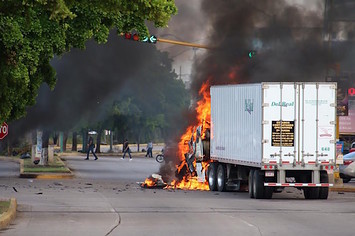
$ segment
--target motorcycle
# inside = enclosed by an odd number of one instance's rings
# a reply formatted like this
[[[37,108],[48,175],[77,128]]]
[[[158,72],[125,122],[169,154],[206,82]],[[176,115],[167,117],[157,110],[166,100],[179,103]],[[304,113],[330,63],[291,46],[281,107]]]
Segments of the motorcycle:
[[[156,156],[156,160],[158,163],[162,163],[164,160],[164,149],[162,149],[161,153]]]

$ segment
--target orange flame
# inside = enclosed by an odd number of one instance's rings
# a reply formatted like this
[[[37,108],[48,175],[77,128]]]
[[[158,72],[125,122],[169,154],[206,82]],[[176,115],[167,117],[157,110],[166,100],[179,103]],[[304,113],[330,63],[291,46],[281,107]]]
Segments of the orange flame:
[[[151,187],[155,187],[157,185],[156,181],[150,178],[146,178],[144,183],[142,183],[142,186]]]
[[[186,164],[185,158],[184,154],[190,152],[188,144],[191,138],[196,139],[194,132],[195,132],[194,128],[200,126],[202,127],[201,131],[202,139],[204,138],[206,129],[210,129],[210,118],[211,110],[210,106],[211,102],[209,87],[210,88],[209,80],[208,82],[203,83],[198,93],[203,97],[197,103],[196,111],[197,113],[197,123],[189,126],[181,137],[178,147],[179,151],[178,152],[180,157],[181,163],[177,168],[179,174],[183,168]],[[173,188],[195,190],[209,190],[208,182],[199,182],[197,177],[189,175],[185,175],[181,181],[174,181],[169,185]],[[209,162],[202,162],[203,171],[208,168]],[[196,162],[194,164],[196,167]]]
[[[178,146],[178,154],[182,163],[176,167],[179,174],[186,165],[185,157],[185,153],[189,153],[190,149],[188,144],[192,136],[195,141],[196,136],[195,131],[195,127],[201,126],[202,139],[204,138],[206,129],[210,129],[211,98],[210,97],[210,84],[208,80],[207,82],[203,83],[199,92],[202,97],[197,103],[196,111],[197,115],[196,118],[197,122],[188,126],[185,132],[181,137]],[[173,180],[166,188],[182,189],[187,190],[209,190],[209,186],[207,181],[202,182],[198,180],[197,176],[193,176],[189,173],[188,173],[182,177],[182,180]],[[147,178],[143,184],[147,187],[156,187],[156,181],[149,178]],[[209,161],[203,161],[202,164],[202,171],[206,171],[209,165]],[[196,167],[196,160],[193,165]]]

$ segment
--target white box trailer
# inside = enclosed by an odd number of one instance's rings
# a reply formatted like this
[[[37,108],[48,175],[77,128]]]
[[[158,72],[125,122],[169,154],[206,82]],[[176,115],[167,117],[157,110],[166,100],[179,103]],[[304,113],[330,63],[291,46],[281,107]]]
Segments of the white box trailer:
[[[317,83],[265,82],[267,83],[212,86],[210,91],[211,95],[211,123],[210,156],[211,162],[208,171],[208,180],[211,190],[225,191],[230,185],[239,188],[241,184],[248,183],[250,198],[271,198],[273,192],[285,187],[296,187],[304,190],[305,198],[310,199],[318,198],[327,199],[329,184],[327,171],[333,171],[335,165],[336,141],[336,83]]]

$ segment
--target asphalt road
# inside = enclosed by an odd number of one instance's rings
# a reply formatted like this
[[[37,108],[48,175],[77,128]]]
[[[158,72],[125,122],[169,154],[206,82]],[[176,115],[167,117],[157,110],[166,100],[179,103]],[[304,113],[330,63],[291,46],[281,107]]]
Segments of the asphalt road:
[[[135,182],[142,181],[149,175],[159,170],[159,165],[154,159],[142,158],[136,158],[132,161],[111,157],[102,157],[97,161],[92,160],[86,161],[81,157],[67,157],[67,163],[75,171],[77,178],[70,180],[38,180],[20,179],[15,176],[0,178],[0,198],[17,197],[19,205],[17,217],[13,224],[5,231],[0,231],[0,235],[18,236],[27,235],[55,236],[60,235],[152,235],[156,236],[177,235],[283,235],[349,235],[354,235],[355,229],[355,193],[348,193],[340,194],[331,192],[328,200],[305,200],[301,191],[290,188],[279,194],[275,194],[273,199],[269,200],[249,199],[247,192],[226,192],[222,193],[205,191],[166,190],[160,189],[143,189]]]

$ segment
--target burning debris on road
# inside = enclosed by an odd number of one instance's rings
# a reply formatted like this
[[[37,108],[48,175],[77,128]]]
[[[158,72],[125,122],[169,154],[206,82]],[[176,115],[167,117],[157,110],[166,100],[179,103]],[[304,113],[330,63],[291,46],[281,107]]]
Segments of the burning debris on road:
[[[145,180],[145,182],[140,186],[145,187],[155,187],[160,186],[164,183],[164,187],[168,189],[200,190],[209,190],[208,182],[206,181],[207,171],[210,160],[209,161],[210,118],[210,103],[209,84],[207,81],[201,88],[199,93],[203,98],[197,102],[196,113],[196,119],[195,123],[189,126],[181,137],[178,146],[177,154],[181,164],[176,165],[175,178],[170,184],[165,184],[160,175],[153,175]]]
[[[140,184],[141,187],[146,188],[165,188],[167,185],[163,180],[161,175],[156,174],[152,174],[149,178],[147,178],[144,182]]]

